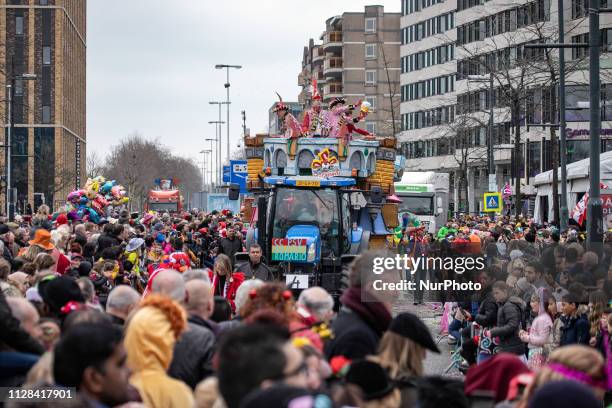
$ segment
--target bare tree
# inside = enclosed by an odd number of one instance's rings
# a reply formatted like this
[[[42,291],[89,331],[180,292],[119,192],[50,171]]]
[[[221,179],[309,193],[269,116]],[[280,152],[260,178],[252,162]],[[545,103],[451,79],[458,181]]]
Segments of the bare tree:
[[[386,117],[390,117],[391,123],[390,129],[393,137],[396,137],[398,131],[396,117],[399,117],[400,99],[397,95],[399,94],[399,79],[392,78],[392,72],[391,68],[399,68],[393,66],[392,61],[388,60],[385,51],[385,45],[380,36],[380,34],[377,34],[378,38],[378,43],[377,48],[380,50],[379,53],[382,60],[386,78],[385,79],[389,94],[388,99],[389,108],[388,109],[381,107],[377,109],[379,113],[388,112],[388,115],[378,115],[382,124]],[[383,129],[387,127],[384,125]]]
[[[88,152],[86,162],[86,173],[88,178],[94,178],[100,175],[104,168],[104,160],[101,156],[98,151],[94,150]]]
[[[136,132],[112,148],[105,160],[104,175],[110,179],[114,179],[125,186],[127,194],[130,198],[130,208],[143,209],[149,190],[155,188],[155,180],[171,178],[179,180],[179,187],[183,195],[188,195],[196,191],[201,191],[202,187],[201,172],[193,161],[173,155],[171,151],[157,140],[148,140]]]

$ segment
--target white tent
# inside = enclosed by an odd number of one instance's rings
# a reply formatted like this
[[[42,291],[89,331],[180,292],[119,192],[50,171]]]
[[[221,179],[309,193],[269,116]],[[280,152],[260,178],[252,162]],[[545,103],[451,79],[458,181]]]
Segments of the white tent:
[[[567,165],[567,186],[568,198],[567,196],[568,209],[571,213],[577,202],[579,195],[589,190],[590,176],[590,159],[587,158]],[[534,215],[536,222],[541,222],[543,218],[542,210],[542,203],[545,203],[548,211],[548,220],[552,220],[552,185],[553,169],[534,176],[534,182],[537,192]],[[612,189],[612,151],[600,154],[600,175],[601,181]],[[561,171],[558,167],[558,193],[561,194]]]

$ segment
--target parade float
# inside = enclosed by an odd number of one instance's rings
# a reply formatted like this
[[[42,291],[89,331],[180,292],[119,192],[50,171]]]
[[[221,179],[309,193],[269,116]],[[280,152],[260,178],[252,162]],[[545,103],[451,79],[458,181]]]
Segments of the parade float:
[[[246,237],[246,248],[256,242],[260,245],[269,265],[292,289],[303,289],[317,284],[337,296],[347,283],[347,267],[356,255],[369,249],[384,248],[398,223],[397,199],[394,195],[393,184],[398,171],[395,166],[396,158],[396,141],[394,137],[377,137],[355,126],[369,114],[370,105],[366,102],[348,106],[342,97],[331,100],[328,111],[321,109],[319,96],[314,85],[313,106],[305,113],[302,123],[293,117],[282,100],[275,105],[274,110],[280,120],[282,135],[261,134],[245,138],[245,150],[248,166],[247,190],[254,196],[243,205],[246,220],[251,224]],[[238,199],[238,186],[230,186],[230,199]]]

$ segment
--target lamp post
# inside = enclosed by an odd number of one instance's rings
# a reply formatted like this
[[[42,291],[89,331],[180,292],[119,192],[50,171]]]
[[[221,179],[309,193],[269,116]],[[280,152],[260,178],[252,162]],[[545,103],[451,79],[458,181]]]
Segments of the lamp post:
[[[221,125],[225,123],[224,121],[209,121],[208,124],[214,124],[216,131],[217,153],[217,186],[220,186],[221,182],[222,167],[221,160],[221,151],[220,153],[221,147]]]
[[[217,164],[221,170],[222,168],[222,155],[221,151],[222,147],[221,141],[222,135],[222,130],[221,125],[227,123],[222,120],[222,105],[226,104],[226,102],[210,101],[209,102],[210,105],[218,105],[219,109],[219,116],[216,122],[218,125],[218,136]],[[219,176],[219,180],[218,185],[221,186],[221,176]]]
[[[217,139],[215,138],[205,138],[204,141],[209,141],[210,143],[211,158],[210,163],[211,171],[210,169],[211,179],[211,188],[215,182],[216,183],[217,170],[216,169],[216,164],[217,163],[213,164],[213,157],[216,157],[216,155],[212,156],[212,152],[216,151],[213,148],[213,142],[217,144]],[[215,178],[214,179],[216,181],[213,181],[213,171],[214,169],[214,174]]]
[[[12,153],[12,143],[13,113],[14,109],[13,104],[14,100],[13,96],[16,80],[34,80],[37,78],[36,74],[27,74],[15,75],[12,73],[9,82],[6,86],[8,95],[8,107],[7,124],[6,147],[6,204],[5,209],[10,222],[14,219],[14,197],[12,197],[11,177],[12,165],[11,161]],[[14,70],[13,63],[11,63],[13,73]]]
[[[243,67],[240,65],[217,64],[215,67],[217,69],[226,69],[227,80],[224,86],[226,89],[227,98],[226,96],[227,112],[227,120],[226,118],[227,126],[227,133],[226,148],[227,152],[226,153],[228,164],[230,159],[230,116],[229,109],[230,99],[229,88],[230,90],[229,72],[230,68],[239,69]]]
[[[203,154],[203,161],[202,174],[204,186],[205,191],[210,191],[207,187],[207,182],[205,170],[206,164],[207,163],[206,156],[207,154],[212,153],[212,150],[201,150],[200,153]],[[211,175],[211,186],[212,184],[212,173]],[[212,160],[212,154],[211,156],[211,162]]]

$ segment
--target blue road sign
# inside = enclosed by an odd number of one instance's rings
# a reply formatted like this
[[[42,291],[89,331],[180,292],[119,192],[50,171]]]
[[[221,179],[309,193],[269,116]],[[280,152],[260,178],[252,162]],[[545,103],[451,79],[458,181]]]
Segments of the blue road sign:
[[[223,166],[223,176],[222,181],[225,183],[230,183],[230,178],[231,172],[230,167],[232,166]]]
[[[247,186],[248,171],[247,160],[230,160],[230,183],[236,184],[240,185],[240,194],[247,194],[246,184]]]
[[[501,213],[503,206],[502,197],[501,193],[495,192],[490,192],[488,193],[484,193],[483,199],[484,209],[485,212],[496,212]]]

